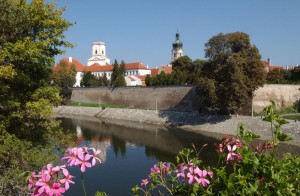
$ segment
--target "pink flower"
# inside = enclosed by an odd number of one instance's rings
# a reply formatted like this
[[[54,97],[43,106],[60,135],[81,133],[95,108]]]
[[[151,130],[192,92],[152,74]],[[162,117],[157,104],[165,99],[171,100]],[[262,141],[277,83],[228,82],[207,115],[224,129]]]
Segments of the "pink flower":
[[[207,174],[208,174],[206,170],[201,170],[197,167],[195,170],[195,173],[199,176],[195,176],[195,180],[200,184],[202,184],[203,187],[205,187],[210,183],[209,180],[208,180],[205,178]]]
[[[91,157],[89,154],[84,155],[83,153],[82,153],[78,155],[78,159],[79,158],[75,164],[78,165],[80,165],[81,172],[85,172],[85,167],[89,167],[88,168],[92,167],[91,163],[89,161]]]
[[[146,186],[149,182],[149,180],[147,179],[142,179],[141,186]]]
[[[61,188],[61,184],[56,182],[57,183],[53,183],[52,186],[51,191],[50,189],[49,195],[60,196],[65,192],[65,190],[62,186]]]
[[[41,178],[36,182],[35,186],[42,187],[38,189],[38,193],[40,194],[45,193],[49,194],[50,190],[49,183],[51,177],[49,175],[42,173]]]
[[[160,173],[160,169],[157,165],[156,163],[150,170],[150,172],[151,174],[156,173]]]
[[[235,157],[236,155],[237,157],[237,154],[233,152],[236,150],[236,146],[235,144],[232,148],[230,145],[227,145],[227,150],[228,148],[229,154],[227,156],[227,162],[229,160],[233,161]]]
[[[212,178],[213,178],[213,172],[210,170],[206,170],[208,175]]]
[[[69,189],[69,185],[70,183],[75,184],[72,180],[74,177],[75,176],[70,175],[67,169],[63,168],[65,169],[62,169],[62,170],[64,177],[64,178],[60,180],[60,183],[64,183],[65,185],[65,190],[68,190]]]
[[[97,160],[100,164],[101,162],[101,161],[98,157],[98,156],[101,151],[100,150],[96,150],[93,148],[89,148],[93,151],[92,158],[92,163],[93,167],[96,163]]]
[[[198,167],[192,166],[189,168],[189,173],[187,173],[188,182],[190,185],[194,184],[196,179],[195,179],[197,172],[196,174],[197,169],[196,171],[197,167],[199,169]]]
[[[176,175],[178,178],[183,177],[185,180],[186,176],[186,171],[188,168],[184,163],[180,163],[182,164],[179,164],[179,167],[176,171],[177,175]]]

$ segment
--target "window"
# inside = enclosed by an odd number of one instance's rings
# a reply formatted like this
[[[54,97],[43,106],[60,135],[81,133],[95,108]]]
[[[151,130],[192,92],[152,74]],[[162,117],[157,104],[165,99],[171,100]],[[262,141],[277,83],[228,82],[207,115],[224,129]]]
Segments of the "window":
[[[97,54],[97,50],[95,50],[95,54]]]

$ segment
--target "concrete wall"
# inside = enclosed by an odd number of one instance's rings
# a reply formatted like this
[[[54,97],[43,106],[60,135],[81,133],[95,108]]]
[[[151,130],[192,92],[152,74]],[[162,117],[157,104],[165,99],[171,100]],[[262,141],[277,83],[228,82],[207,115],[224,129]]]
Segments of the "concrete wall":
[[[198,111],[199,107],[198,95],[196,93],[196,88],[193,86],[168,86],[164,87],[124,87],[110,88],[106,87],[94,88],[74,88],[72,94],[72,101],[97,103],[102,104],[110,104],[126,106],[130,108],[147,109],[170,110],[183,111]],[[265,86],[255,91],[255,96],[253,100],[254,111],[259,112],[270,103],[269,100],[273,100],[277,103],[278,107],[285,107],[291,105],[296,101],[300,99],[300,85],[265,85]]]
[[[270,100],[274,100],[276,103],[278,108],[283,108],[291,105],[296,102],[300,100],[300,85],[294,85],[273,84],[269,85],[266,85],[263,87],[256,90],[254,99],[253,98],[254,111],[260,111],[266,106],[270,103]]]
[[[89,102],[103,104],[110,104],[126,106],[130,108],[147,109],[169,110],[186,111],[197,111],[199,107],[198,97],[196,94],[196,88],[193,86],[168,86],[166,87],[123,87],[109,88],[105,87],[97,88],[74,88],[72,94],[71,101],[85,102]]]

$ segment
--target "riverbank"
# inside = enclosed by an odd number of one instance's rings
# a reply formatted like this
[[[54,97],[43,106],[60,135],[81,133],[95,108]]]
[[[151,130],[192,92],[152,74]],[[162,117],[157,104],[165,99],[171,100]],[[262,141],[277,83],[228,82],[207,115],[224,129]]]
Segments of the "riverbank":
[[[54,109],[54,115],[77,115],[89,117],[95,117],[99,119],[113,121],[127,121],[160,126],[166,126],[177,127],[184,130],[199,133],[207,132],[228,135],[236,135],[236,130],[239,123],[244,123],[247,129],[251,130],[255,133],[260,135],[262,139],[269,139],[271,135],[270,130],[270,125],[268,122],[262,121],[261,117],[256,117],[252,118],[248,116],[233,116],[205,115],[196,113],[188,112],[162,111],[149,110],[131,109],[102,108],[82,107],[60,106]],[[300,121],[288,121],[290,122],[282,127],[284,132],[294,139],[286,143],[290,144],[300,146]]]

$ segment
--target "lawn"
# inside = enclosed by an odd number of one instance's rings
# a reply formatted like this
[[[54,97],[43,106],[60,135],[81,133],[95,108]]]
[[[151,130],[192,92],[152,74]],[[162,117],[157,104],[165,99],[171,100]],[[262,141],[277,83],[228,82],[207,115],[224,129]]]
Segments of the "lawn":
[[[84,102],[69,102],[71,103],[67,104],[67,106],[75,106],[90,107],[98,107],[113,108],[126,108],[126,106],[117,105],[107,104],[90,103]]]

